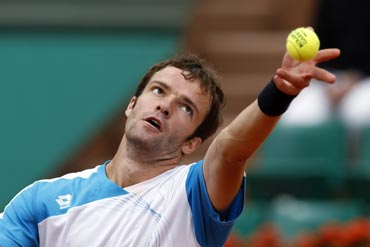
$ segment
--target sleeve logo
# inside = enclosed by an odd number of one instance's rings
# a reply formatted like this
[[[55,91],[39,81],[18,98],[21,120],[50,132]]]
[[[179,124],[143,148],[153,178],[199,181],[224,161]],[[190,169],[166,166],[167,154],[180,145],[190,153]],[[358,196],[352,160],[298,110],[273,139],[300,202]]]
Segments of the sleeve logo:
[[[60,207],[60,209],[63,209],[67,208],[71,206],[72,196],[71,194],[68,194],[64,195],[59,195],[57,199],[56,200],[56,201]]]

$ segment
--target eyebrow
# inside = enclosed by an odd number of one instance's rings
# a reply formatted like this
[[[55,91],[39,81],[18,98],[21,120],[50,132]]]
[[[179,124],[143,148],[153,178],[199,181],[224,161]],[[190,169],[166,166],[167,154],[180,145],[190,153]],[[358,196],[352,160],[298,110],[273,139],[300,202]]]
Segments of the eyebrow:
[[[187,104],[191,106],[194,110],[195,112],[196,110],[197,114],[199,114],[199,110],[196,104],[188,97],[184,95],[181,95],[181,99]],[[171,89],[166,83],[159,81],[153,81],[149,83],[152,84],[158,84],[166,90],[169,91],[171,91]]]

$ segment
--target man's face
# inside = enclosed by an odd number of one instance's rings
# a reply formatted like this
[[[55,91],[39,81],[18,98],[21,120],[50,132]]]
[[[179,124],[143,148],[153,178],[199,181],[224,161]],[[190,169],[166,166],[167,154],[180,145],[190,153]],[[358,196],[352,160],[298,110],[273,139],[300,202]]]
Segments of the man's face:
[[[187,139],[202,122],[209,110],[210,98],[209,94],[204,94],[200,87],[200,82],[196,80],[190,81],[185,79],[180,69],[173,67],[167,67],[162,70],[155,73],[152,77],[141,95],[137,98],[132,99],[126,111],[127,118],[125,134],[131,145],[136,145],[147,152],[152,152],[164,155],[179,154],[181,151],[187,153],[185,145],[187,145]]]

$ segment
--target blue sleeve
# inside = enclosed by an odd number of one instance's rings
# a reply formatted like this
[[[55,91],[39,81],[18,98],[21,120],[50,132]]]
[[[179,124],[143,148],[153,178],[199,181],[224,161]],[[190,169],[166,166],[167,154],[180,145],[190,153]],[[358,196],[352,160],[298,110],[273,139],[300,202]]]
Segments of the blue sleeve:
[[[203,161],[201,161],[196,164],[191,166],[186,182],[186,190],[188,199],[192,213],[196,238],[198,242],[201,246],[223,246],[226,241],[237,218],[241,213],[243,211],[245,195],[245,178],[244,178],[239,191],[232,203],[228,211],[227,217],[225,220],[221,220],[221,216],[213,207],[209,198],[204,179],[203,172]]]
[[[34,188],[33,186],[29,186],[16,195],[12,200],[5,208],[4,212],[0,216],[0,246],[6,247],[9,246],[18,246],[22,247],[35,246],[39,246],[38,237],[38,230],[37,223],[34,216],[34,208],[35,202],[33,192]]]

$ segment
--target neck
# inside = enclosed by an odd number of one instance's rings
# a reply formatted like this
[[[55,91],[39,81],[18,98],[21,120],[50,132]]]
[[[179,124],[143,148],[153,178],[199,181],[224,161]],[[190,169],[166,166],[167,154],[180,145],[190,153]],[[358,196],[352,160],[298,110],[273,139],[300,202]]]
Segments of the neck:
[[[129,147],[125,138],[123,138],[117,152],[111,162],[107,165],[106,172],[109,179],[110,179],[121,187],[127,187],[150,179],[159,175],[168,170],[173,168],[178,165],[182,157],[182,154],[172,155],[164,155],[160,153],[155,156],[151,153],[142,150]]]

